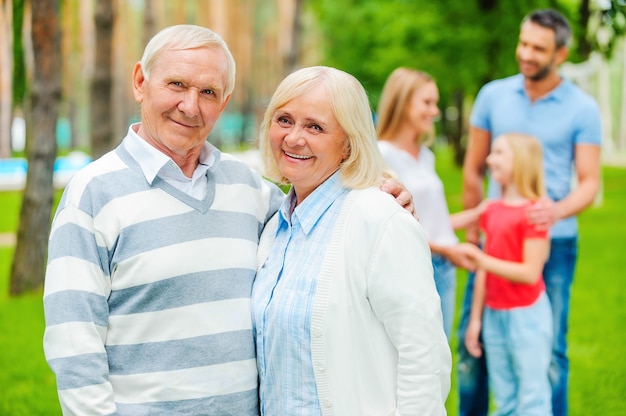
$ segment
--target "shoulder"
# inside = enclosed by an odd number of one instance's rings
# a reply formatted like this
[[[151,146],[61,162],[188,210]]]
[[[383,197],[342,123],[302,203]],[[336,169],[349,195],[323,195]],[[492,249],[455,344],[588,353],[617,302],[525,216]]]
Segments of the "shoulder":
[[[227,153],[220,153],[218,162],[212,171],[217,185],[236,185],[234,186],[221,186],[221,192],[236,195],[235,198],[244,198],[241,203],[250,203],[244,201],[250,198],[263,201],[263,209],[267,208],[268,212],[271,214],[275,213],[282,202],[284,198],[284,192],[275,184],[261,176],[261,174],[254,169],[247,163],[235,156]]]
[[[521,85],[523,85],[520,73],[515,75],[511,76],[490,81],[483,86],[479,91],[479,95],[491,94],[495,94],[505,92],[505,91],[517,89]]]
[[[431,148],[423,144],[420,148],[420,155],[419,157],[422,162],[426,162],[430,165],[434,165],[435,161],[435,155]]]
[[[353,209],[366,209],[370,203],[374,207],[382,208],[386,210],[395,205],[399,207],[399,206],[394,200],[392,196],[384,192],[377,187],[369,187],[364,189],[354,189],[349,192],[349,196],[348,198],[353,200]]]
[[[355,259],[355,253],[363,253],[366,257],[362,261],[369,261],[373,259],[367,257],[372,256],[376,253],[386,253],[397,256],[408,247],[413,247],[412,254],[419,247],[423,247],[427,253],[427,241],[425,233],[421,225],[417,219],[397,203],[393,197],[376,188],[367,188],[367,189],[351,191],[345,203],[342,218],[337,224],[336,231],[346,240],[344,245],[346,252]]]
[[[113,150],[100,157],[75,173],[70,180],[65,188],[64,195],[65,202],[72,201],[78,203],[81,197],[93,182],[108,175],[116,174],[129,169],[128,165],[119,155],[115,150]],[[111,181],[101,180],[104,187],[108,184],[114,185]]]
[[[348,210],[348,218],[350,222],[368,226],[376,226],[376,224],[382,224],[391,219],[417,223],[414,217],[397,203],[393,197],[376,187],[371,187],[365,189],[351,190],[348,196],[346,206]]]
[[[596,100],[592,96],[577,85],[568,79],[564,78],[561,87],[563,97],[563,101],[566,105],[578,108],[580,116],[592,116],[599,113],[599,106]]]
[[[256,171],[247,163],[242,160],[238,157],[229,153],[225,153],[219,152],[219,160],[217,165],[216,170],[227,171],[230,173],[237,173],[248,176],[253,177],[260,177],[260,174]]]
[[[281,189],[276,185],[262,177],[258,170],[252,167],[250,163],[232,154],[219,152],[219,159],[213,171],[219,184],[238,184],[247,185],[254,188],[269,188],[273,191]]]
[[[381,151],[384,150],[388,150],[392,149],[392,145],[386,140],[378,140],[377,143],[378,147]]]
[[[380,140],[376,143],[378,144],[378,148],[380,152],[385,159],[387,159],[393,156],[397,153],[397,150],[392,144],[385,140]]]

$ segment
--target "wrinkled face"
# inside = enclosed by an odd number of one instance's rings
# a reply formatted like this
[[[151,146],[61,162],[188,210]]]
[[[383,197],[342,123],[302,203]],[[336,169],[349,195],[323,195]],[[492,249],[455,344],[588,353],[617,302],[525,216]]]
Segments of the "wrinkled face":
[[[501,138],[499,138],[494,141],[490,152],[486,160],[488,167],[489,167],[492,178],[502,185],[506,185],[512,182],[513,178],[513,171],[514,157],[512,148],[507,141]]]
[[[520,71],[527,79],[538,81],[544,78],[557,69],[566,57],[566,47],[556,48],[555,32],[551,29],[527,21],[522,25],[518,43],[516,50],[516,56],[519,66]]]
[[[435,119],[439,116],[440,112],[438,105],[439,97],[438,88],[434,82],[428,82],[420,88],[416,90],[410,100],[407,109],[407,115],[409,122],[413,125],[416,130],[418,135],[424,134],[432,130]]]
[[[269,130],[269,138],[272,151],[282,175],[292,183],[299,203],[338,169],[342,161],[348,157],[348,141],[346,135],[333,114],[327,94],[324,88],[320,87],[308,91],[298,97],[293,99],[275,111]]]
[[[230,98],[223,95],[228,73],[228,61],[223,51],[216,47],[165,51],[154,64],[149,79],[145,78],[140,65],[136,65],[133,75],[133,85],[135,98],[141,105],[142,122],[138,133],[145,140],[175,160],[175,156],[184,157],[199,153],[211,130]]]

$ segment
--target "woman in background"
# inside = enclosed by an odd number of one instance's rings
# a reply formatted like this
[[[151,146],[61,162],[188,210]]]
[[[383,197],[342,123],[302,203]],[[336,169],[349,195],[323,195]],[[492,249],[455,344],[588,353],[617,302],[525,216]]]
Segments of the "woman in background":
[[[455,311],[456,267],[473,268],[464,252],[458,249],[459,242],[455,234],[455,229],[464,227],[478,217],[479,208],[451,216],[448,209],[443,184],[435,170],[435,158],[433,153],[428,147],[428,138],[432,137],[434,120],[441,114],[438,107],[439,95],[437,85],[431,76],[424,72],[404,67],[400,67],[392,72],[385,83],[379,103],[377,114],[377,129],[379,148],[389,168],[408,189],[412,193],[416,213],[425,231],[432,254],[435,284],[440,297],[446,336],[450,339]]]

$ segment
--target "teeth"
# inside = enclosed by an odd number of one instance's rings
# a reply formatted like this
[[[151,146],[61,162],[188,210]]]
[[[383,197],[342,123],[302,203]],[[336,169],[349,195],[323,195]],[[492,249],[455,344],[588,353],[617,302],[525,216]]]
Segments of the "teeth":
[[[304,160],[312,158],[311,156],[298,155],[285,152],[286,155],[292,158],[301,159],[299,160]]]

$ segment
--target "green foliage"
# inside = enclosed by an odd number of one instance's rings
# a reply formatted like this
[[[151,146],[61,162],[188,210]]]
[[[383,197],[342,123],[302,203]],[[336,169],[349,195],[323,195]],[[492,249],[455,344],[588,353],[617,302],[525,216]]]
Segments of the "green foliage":
[[[594,11],[590,24],[590,28],[589,39],[593,49],[598,51],[608,58],[611,57],[616,45],[618,39],[626,34],[626,1],[622,0],[610,0],[610,6],[604,9]]]
[[[321,27],[325,64],[343,69],[357,77],[372,95],[373,106],[377,103],[378,95],[387,76],[398,66],[406,66],[424,70],[434,76],[438,82],[443,101],[456,90],[473,96],[486,81],[515,73],[517,69],[514,54],[521,20],[531,10],[550,6],[552,1],[528,0],[512,2],[502,1],[481,1],[451,0],[444,2],[393,0],[313,0],[311,4]]]

